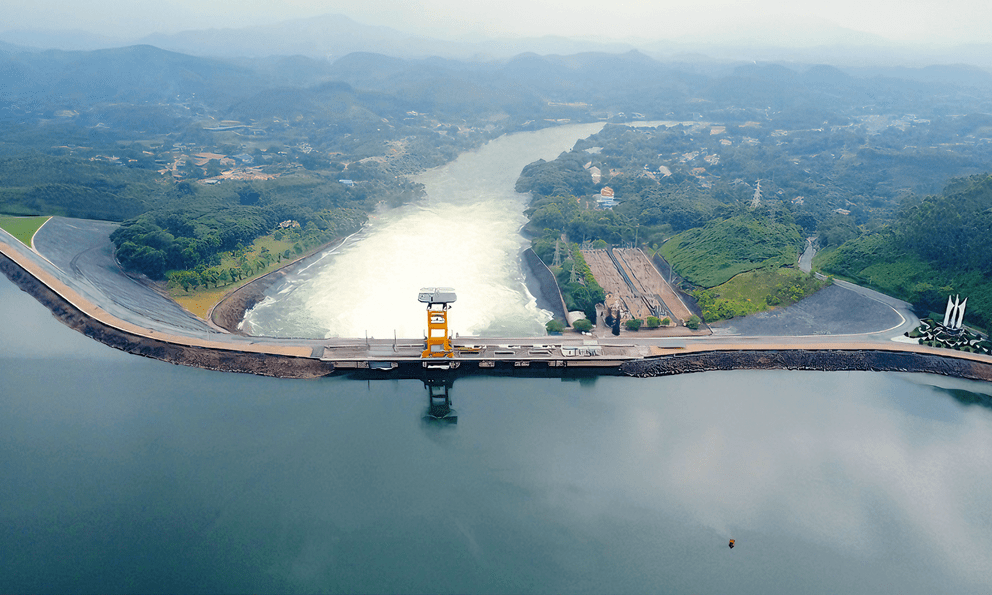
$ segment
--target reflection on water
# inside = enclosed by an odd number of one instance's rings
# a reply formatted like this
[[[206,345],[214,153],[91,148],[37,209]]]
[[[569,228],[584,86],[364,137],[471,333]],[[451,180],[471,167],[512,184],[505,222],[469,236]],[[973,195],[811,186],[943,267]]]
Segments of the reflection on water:
[[[984,393],[975,392],[954,388],[939,388],[943,391],[950,395],[956,400],[964,405],[976,405],[990,409],[992,409],[992,395]]]
[[[452,424],[457,423],[458,418],[456,413],[451,406],[450,392],[455,379],[451,376],[429,376],[422,379],[428,395],[428,407],[424,419],[429,423],[435,423]]]

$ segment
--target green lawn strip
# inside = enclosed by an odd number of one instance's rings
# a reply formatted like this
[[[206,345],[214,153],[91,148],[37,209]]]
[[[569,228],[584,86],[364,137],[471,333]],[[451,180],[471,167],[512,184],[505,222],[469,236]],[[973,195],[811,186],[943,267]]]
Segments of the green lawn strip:
[[[767,268],[738,274],[727,282],[711,289],[694,292],[706,321],[710,322],[720,319],[727,319],[763,311],[775,306],[783,306],[791,304],[813,293],[826,285],[825,281],[820,281],[794,268]]]
[[[264,247],[274,256],[270,264],[259,269],[253,267],[251,274],[247,274],[234,281],[229,277],[225,280],[215,284],[197,285],[185,289],[177,283],[168,283],[169,295],[189,311],[200,317],[205,319],[209,309],[230,292],[262,276],[281,268],[294,261],[322,250],[329,244],[325,244],[306,250],[296,251],[297,241],[295,235],[290,239],[276,240],[272,234],[257,238],[243,253],[244,259],[251,263],[257,263]],[[241,268],[242,258],[230,252],[221,253],[221,264],[208,269],[216,272]]]
[[[51,218],[47,216],[19,217],[5,216],[0,216],[0,228],[2,228],[27,246],[31,246],[31,240],[33,236],[42,225]]]

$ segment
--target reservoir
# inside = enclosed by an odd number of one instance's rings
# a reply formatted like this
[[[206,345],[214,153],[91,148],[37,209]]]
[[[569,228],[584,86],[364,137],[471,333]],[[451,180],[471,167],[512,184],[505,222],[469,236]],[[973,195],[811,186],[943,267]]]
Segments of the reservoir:
[[[718,372],[647,379],[608,377],[573,380],[483,377],[459,378],[449,391],[459,422],[438,426],[424,422],[428,398],[420,380],[366,381],[337,377],[311,381],[282,380],[180,367],[119,352],[60,325],[45,308],[0,276],[0,544],[0,590],[7,592],[107,592],[770,593],[987,593],[992,572],[992,432],[991,385],[928,375],[791,372]]]
[[[920,374],[762,371],[713,372],[653,378],[581,377],[561,379],[485,376],[458,377],[449,392],[458,423],[427,423],[428,393],[420,380],[364,380],[343,375],[305,382],[207,371],[124,354],[62,326],[42,305],[0,277],[0,592],[753,593],[989,593],[992,574],[992,384]],[[288,336],[421,336],[423,311],[414,294],[423,285],[453,285],[460,294],[451,315],[456,332],[495,335],[540,331],[545,316],[523,286],[518,259],[524,198],[511,191],[521,167],[539,157],[552,158],[598,127],[504,137],[422,178],[429,196],[420,204],[380,213],[364,234],[280,288],[248,318],[255,333]],[[449,232],[463,260],[412,271],[407,257],[442,232]],[[343,278],[359,283],[334,294]],[[363,271],[377,281],[363,287]]]

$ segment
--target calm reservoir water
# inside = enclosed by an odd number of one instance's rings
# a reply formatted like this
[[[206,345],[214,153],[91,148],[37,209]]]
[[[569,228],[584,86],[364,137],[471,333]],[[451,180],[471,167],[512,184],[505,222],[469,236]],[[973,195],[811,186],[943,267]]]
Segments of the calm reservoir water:
[[[992,574],[992,410],[953,398],[990,398],[992,385],[923,375],[856,373],[728,372],[653,379],[600,378],[579,381],[475,377],[458,379],[450,391],[459,423],[442,427],[424,423],[427,395],[420,381],[281,380],[189,369],[121,353],[65,328],[34,300],[0,277],[0,592],[251,592],[922,593],[989,593]]]
[[[341,377],[310,381],[279,380],[179,367],[114,351],[62,326],[39,304],[0,276],[0,592],[755,593],[990,593],[992,578],[992,385],[924,375],[856,373],[726,372],[651,379],[593,378],[565,380],[482,377],[459,378],[450,390],[458,424],[426,424],[427,394],[420,380],[362,381]],[[473,314],[468,292],[451,315],[468,329],[494,329],[495,313]],[[335,323],[316,308],[307,328],[334,335]],[[505,299],[541,318],[523,290],[516,286]],[[434,279],[409,279],[413,293],[422,284],[472,285],[440,274]],[[396,288],[417,321],[423,316],[407,287]]]

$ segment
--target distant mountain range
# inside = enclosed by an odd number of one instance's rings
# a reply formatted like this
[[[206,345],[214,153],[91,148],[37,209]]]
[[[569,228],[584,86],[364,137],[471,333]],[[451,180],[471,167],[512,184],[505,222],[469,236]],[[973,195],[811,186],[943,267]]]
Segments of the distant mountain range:
[[[743,117],[742,105],[779,111],[778,121],[798,126],[845,122],[840,115],[854,106],[869,106],[880,113],[920,113],[921,106],[944,113],[985,113],[992,88],[992,74],[976,67],[959,65],[906,68],[840,69],[828,65],[737,62],[659,61],[635,49],[621,53],[587,52],[569,55],[520,54],[508,60],[467,61],[439,58],[404,59],[371,52],[353,52],[333,61],[297,56],[228,59],[199,57],[146,45],[90,51],[28,51],[0,48],[0,118],[27,110],[47,119],[60,112],[104,106],[90,117],[109,126],[108,105],[177,105],[167,116],[185,118],[202,111],[241,120],[289,119],[338,120],[350,113],[370,122],[403,117],[406,112],[444,114],[446,118],[500,116],[518,122],[565,119],[580,120],[633,117],[653,119],[701,118],[704,113],[720,113],[720,118]],[[165,127],[148,123],[140,129]]]
[[[20,48],[75,50],[93,50],[144,44],[190,55],[229,58],[253,58],[297,55],[332,61],[353,52],[366,52],[404,58],[437,57],[476,61],[504,59],[528,52],[540,55],[570,55],[589,52],[621,53],[637,49],[653,57],[670,61],[682,59],[696,63],[714,60],[792,61],[799,63],[828,63],[841,66],[919,66],[954,63],[968,64],[992,70],[992,43],[937,49],[911,45],[897,45],[878,37],[819,22],[769,22],[712,35],[716,42],[688,36],[679,39],[614,41],[606,39],[577,39],[555,36],[454,41],[408,34],[388,27],[365,25],[341,14],[282,21],[263,26],[191,30],[168,34],[154,34],[138,39],[113,39],[82,31],[11,30],[0,33],[0,49],[10,50]]]

